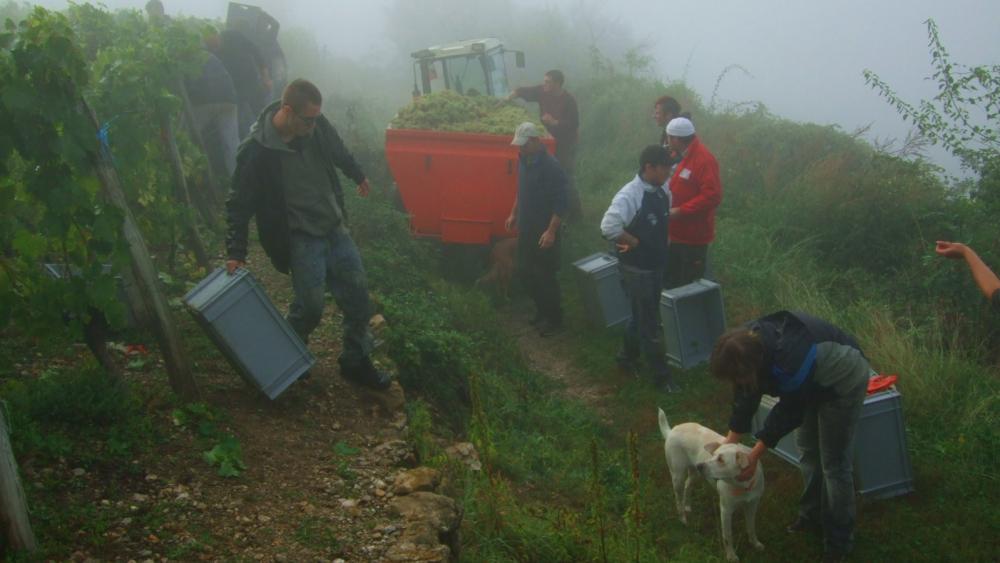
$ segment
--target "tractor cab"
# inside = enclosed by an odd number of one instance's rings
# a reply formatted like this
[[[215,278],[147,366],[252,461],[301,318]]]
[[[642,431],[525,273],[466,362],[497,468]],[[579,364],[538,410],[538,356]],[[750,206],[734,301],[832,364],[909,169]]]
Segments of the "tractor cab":
[[[413,97],[451,89],[461,95],[475,96],[480,95],[502,98],[510,93],[505,54],[515,53],[515,64],[517,68],[525,68],[524,52],[507,50],[497,38],[484,38],[433,46],[413,53],[414,86]]]

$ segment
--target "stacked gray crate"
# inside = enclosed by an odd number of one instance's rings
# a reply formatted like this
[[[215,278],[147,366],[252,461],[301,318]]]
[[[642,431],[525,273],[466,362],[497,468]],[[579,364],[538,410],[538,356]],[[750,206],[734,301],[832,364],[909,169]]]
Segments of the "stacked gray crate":
[[[315,360],[301,340],[284,318],[278,312],[259,284],[247,270],[241,269],[229,276],[222,267],[210,274],[185,296],[185,302],[194,316],[241,375],[273,400],[313,365]]]
[[[115,275],[117,286],[117,296],[120,301],[125,304],[125,326],[129,328],[140,328],[148,317],[137,288],[127,283],[122,275]],[[42,265],[45,273],[54,279],[61,279],[65,277],[67,272],[67,265],[58,263],[47,263]],[[109,264],[102,264],[102,274],[110,274],[113,266]],[[75,266],[71,266],[69,270],[72,276],[77,276],[81,273]],[[135,310],[136,306],[140,310]]]
[[[884,391],[871,394],[865,400],[857,431],[854,464],[858,492],[867,497],[877,499],[894,497],[914,490],[912,473],[906,445],[905,427],[903,422],[901,396],[894,387]],[[796,444],[795,432],[791,432],[781,439],[774,450],[775,454],[796,466],[800,464],[800,453]],[[778,400],[765,394],[752,422],[753,432],[757,432],[763,425],[764,421]]]
[[[724,308],[719,284],[705,279],[701,279],[683,286],[663,290],[660,303],[663,328],[668,359],[671,364],[683,368],[689,368],[709,360],[715,341],[726,329]]]
[[[617,258],[605,253],[595,253],[573,263],[581,289],[585,308],[589,320],[596,326],[606,328],[625,323],[631,318],[631,308],[622,286]]]

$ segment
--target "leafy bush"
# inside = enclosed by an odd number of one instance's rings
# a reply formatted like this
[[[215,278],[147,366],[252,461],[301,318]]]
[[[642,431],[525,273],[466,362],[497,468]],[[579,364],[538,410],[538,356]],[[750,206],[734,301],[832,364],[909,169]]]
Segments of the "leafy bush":
[[[95,367],[78,370],[47,370],[38,377],[24,380],[12,379],[3,382],[0,393],[8,412],[13,446],[18,457],[39,457],[53,459],[70,456],[75,457],[86,463],[108,459],[120,459],[151,445],[157,434],[140,398],[123,382],[108,376]]]

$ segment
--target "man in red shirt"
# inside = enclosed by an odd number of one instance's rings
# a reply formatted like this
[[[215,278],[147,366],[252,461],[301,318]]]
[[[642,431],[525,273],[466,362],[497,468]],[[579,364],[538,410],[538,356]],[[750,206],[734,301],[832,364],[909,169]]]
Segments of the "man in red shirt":
[[[568,219],[580,218],[581,210],[580,198],[576,189],[574,180],[576,147],[578,140],[579,118],[577,104],[575,98],[563,88],[565,77],[559,69],[546,72],[541,85],[516,88],[507,99],[520,98],[529,102],[538,102],[540,118],[548,132],[556,141],[555,157],[569,180],[568,191],[570,206]]]
[[[672,199],[670,212],[668,256],[666,287],[671,288],[688,284],[704,276],[708,245],[714,240],[715,212],[722,200],[722,189],[717,161],[696,136],[693,123],[687,118],[679,117],[670,121],[666,129],[668,146],[682,157],[669,183]]]

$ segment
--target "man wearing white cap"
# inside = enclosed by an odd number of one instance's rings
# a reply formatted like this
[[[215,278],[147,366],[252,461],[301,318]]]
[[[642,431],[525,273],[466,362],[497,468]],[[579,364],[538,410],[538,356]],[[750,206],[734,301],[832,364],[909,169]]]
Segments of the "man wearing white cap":
[[[669,183],[672,199],[670,212],[668,258],[666,288],[672,288],[688,284],[704,276],[708,245],[714,240],[715,212],[723,197],[718,164],[715,158],[696,136],[693,123],[687,118],[679,117],[670,121],[666,128],[668,146],[682,157]]]
[[[515,224],[519,232],[518,245],[519,269],[528,291],[537,308],[533,323],[544,337],[561,331],[563,326],[560,289],[556,275],[559,265],[559,228],[568,209],[567,177],[557,161],[549,154],[540,138],[539,128],[533,123],[525,122],[518,126],[511,144],[519,147],[518,191],[511,213],[506,222],[506,230],[513,230]]]

